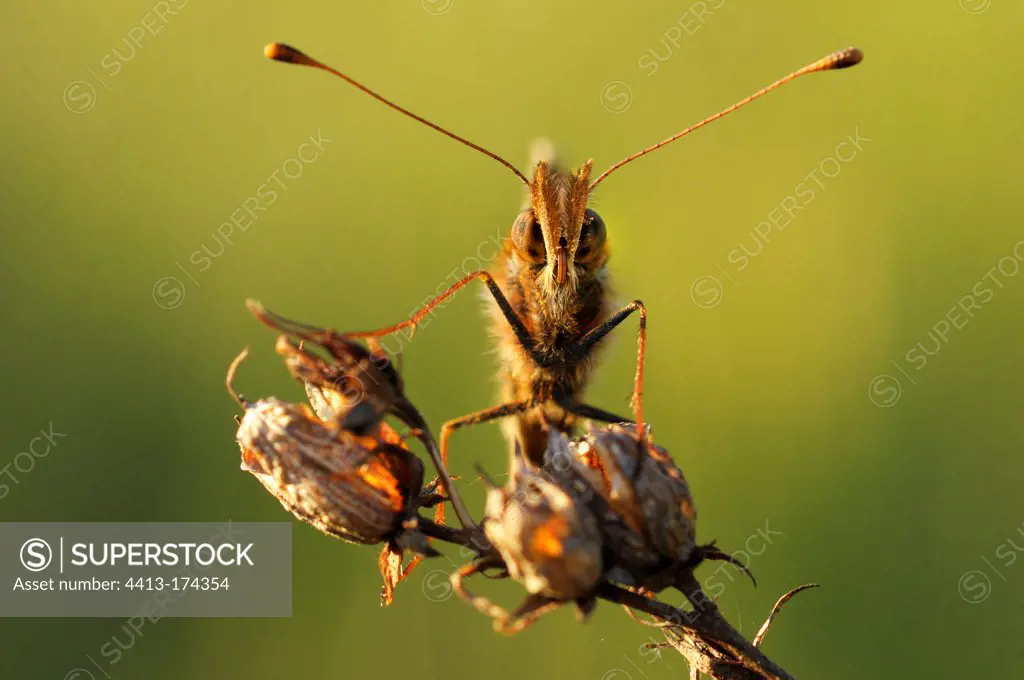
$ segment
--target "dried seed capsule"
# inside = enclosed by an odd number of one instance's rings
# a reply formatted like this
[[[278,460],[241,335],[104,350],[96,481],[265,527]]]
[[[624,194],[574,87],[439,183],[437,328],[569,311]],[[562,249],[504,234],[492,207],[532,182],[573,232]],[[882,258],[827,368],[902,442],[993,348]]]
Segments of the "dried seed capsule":
[[[686,479],[665,451],[659,448],[654,456],[648,450],[648,444],[631,428],[612,425],[591,432],[575,441],[569,441],[560,433],[552,433],[544,467],[598,516],[606,546],[613,557],[611,567],[620,567],[640,582],[670,566],[689,562],[696,558],[696,512]]]
[[[237,439],[242,452],[242,468],[252,473],[293,515],[325,532],[354,543],[375,544],[388,540],[399,530],[404,519],[410,516],[422,484],[423,468],[418,458],[402,447],[326,426],[307,408],[268,398],[248,405],[239,425]]]
[[[416,508],[437,503],[441,498],[423,487],[423,463],[407,449],[398,433],[380,419],[363,435],[320,420],[308,407],[287,403],[271,397],[252,403],[235,393],[231,385],[234,373],[246,353],[242,352],[229,369],[227,382],[229,391],[245,409],[235,437],[242,453],[242,469],[251,473],[292,515],[328,534],[356,544],[384,544],[379,563],[384,581],[381,603],[390,604],[393,590],[421,558],[417,557],[406,569],[401,568],[406,547],[421,555],[437,555],[416,527]]]
[[[511,576],[522,583],[530,594],[561,600],[583,598],[592,592],[602,574],[601,543],[597,520],[586,506],[579,504],[546,473],[529,469],[525,464],[517,447],[516,456],[509,485],[505,488],[491,487],[487,493],[484,528],[487,537],[502,556]]]
[[[577,456],[590,467],[601,472],[606,484],[604,489],[612,507],[625,514],[638,507],[644,520],[645,533],[659,552],[666,557],[681,562],[688,561],[695,547],[696,531],[696,511],[688,485],[682,473],[665,451],[659,448],[660,456],[651,456],[647,449],[648,444],[631,428],[612,425],[593,432],[577,444]]]
[[[481,470],[481,477],[488,485],[483,531],[498,554],[488,554],[452,573],[451,582],[456,593],[483,613],[493,618],[496,631],[511,634],[530,625],[545,613],[574,600],[581,620],[593,611],[596,601],[594,592],[603,574],[601,541],[598,523],[588,507],[579,503],[543,470],[532,470],[525,464],[520,447],[515,445],[509,484],[503,488],[492,485]],[[529,594],[517,609],[510,613],[487,598],[470,593],[463,584],[465,578],[490,568],[502,569],[502,576],[510,576],[524,585]]]

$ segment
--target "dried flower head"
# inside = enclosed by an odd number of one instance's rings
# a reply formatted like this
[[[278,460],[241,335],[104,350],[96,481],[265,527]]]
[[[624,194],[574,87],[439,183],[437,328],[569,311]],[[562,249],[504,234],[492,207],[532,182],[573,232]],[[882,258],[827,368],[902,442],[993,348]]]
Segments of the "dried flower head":
[[[514,451],[509,484],[505,487],[494,486],[481,470],[481,477],[488,485],[483,530],[497,554],[483,557],[452,574],[452,583],[456,592],[482,612],[493,618],[496,630],[506,633],[515,633],[529,625],[544,613],[567,602],[576,602],[581,619],[593,611],[595,603],[594,592],[603,574],[601,539],[597,521],[587,506],[580,504],[544,471],[531,469],[523,458],[521,449],[517,446]],[[463,585],[464,578],[492,567],[499,568],[525,587],[528,596],[516,610],[510,613],[487,599],[470,593]]]
[[[293,514],[323,531],[354,543],[375,544],[390,538],[408,513],[422,481],[422,465],[414,455],[398,446],[326,426],[305,406],[286,403],[274,398],[267,398],[248,405],[239,425],[237,439],[242,452],[242,468],[253,474]]]
[[[545,469],[593,511],[600,521],[605,544],[613,558],[609,568],[619,567],[640,583],[650,575],[676,565],[690,563],[696,556],[696,512],[688,485],[682,473],[663,449],[657,448],[654,455],[647,449],[652,446],[632,428],[613,425],[594,430],[571,442],[562,433],[552,431],[545,460]]]
[[[512,577],[524,585],[528,593],[566,600],[584,597],[592,591],[602,574],[601,543],[596,519],[587,507],[577,504],[574,498],[543,471],[530,469],[517,450],[508,487],[491,486],[487,492],[484,527],[485,534],[503,558]]]
[[[386,544],[380,560],[385,580],[384,601],[390,602],[391,592],[408,570],[401,570],[403,549],[410,548],[421,554],[434,554],[426,538],[415,529],[416,508],[437,502],[440,498],[423,488],[423,464],[405,446],[397,433],[381,420],[376,424],[373,434],[360,434],[320,420],[307,406],[291,404],[271,397],[251,403],[233,392],[231,384],[235,370],[245,355],[244,351],[233,363],[228,375],[229,389],[246,411],[240,419],[236,438],[242,453],[242,469],[253,474],[268,491],[295,517],[330,535],[358,544]]]

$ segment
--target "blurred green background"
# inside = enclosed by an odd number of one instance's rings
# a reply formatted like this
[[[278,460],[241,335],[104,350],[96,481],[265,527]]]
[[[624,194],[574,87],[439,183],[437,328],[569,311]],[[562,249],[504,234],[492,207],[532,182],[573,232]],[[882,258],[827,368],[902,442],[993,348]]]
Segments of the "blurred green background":
[[[250,318],[242,303],[250,296],[293,318],[348,329],[376,327],[400,320],[507,229],[519,207],[521,187],[506,170],[319,73],[266,62],[260,52],[268,40],[288,41],[524,167],[531,139],[549,135],[568,164],[594,158],[597,171],[834,49],[856,43],[867,55],[858,69],[810,77],[614,175],[594,198],[609,227],[616,284],[622,301],[640,297],[651,310],[646,415],[690,478],[700,512],[700,537],[733,551],[749,546],[759,587],[704,566],[699,576],[726,584],[719,602],[732,622],[752,635],[779,594],[808,580],[824,586],[794,601],[767,640],[766,651],[800,678],[1019,676],[1024,562],[1006,540],[1024,547],[1024,344],[1024,279],[1013,249],[1024,237],[1020,192],[1021,4],[1002,0],[773,4],[735,1],[624,3],[321,2],[119,1],[96,4],[5,3],[0,12],[7,62],[3,72],[0,286],[2,309],[0,465],[8,465],[47,424],[67,436],[0,500],[0,521],[288,520],[257,482],[240,471],[223,371],[243,345],[255,347],[238,383],[247,395],[301,396],[272,351],[273,334]],[[641,650],[656,635],[608,604],[584,627],[561,611],[514,639],[495,636],[484,618],[446,592],[438,558],[400,587],[393,608],[379,608],[375,550],[347,545],[294,525],[294,617],[275,620],[165,620],[146,628],[116,665],[103,667],[112,678],[461,677],[649,680],[686,677],[682,656]],[[408,392],[434,423],[495,403],[492,357],[476,290],[449,303],[402,351]],[[0,676],[62,679],[117,635],[127,641],[121,620],[0,620]],[[610,341],[588,401],[625,412],[634,357],[633,322]],[[453,438],[453,472],[472,479],[474,461],[500,471],[506,450],[496,425],[462,431]],[[241,210],[268,180],[278,196],[252,223]],[[293,160],[317,131],[328,141],[310,162]],[[216,230],[234,214],[243,216],[227,242]],[[952,310],[968,294],[976,301],[970,316]],[[482,500],[478,484],[465,490],[476,509]],[[511,604],[516,591],[497,587],[498,597]],[[860,148],[839,144],[860,132]]]

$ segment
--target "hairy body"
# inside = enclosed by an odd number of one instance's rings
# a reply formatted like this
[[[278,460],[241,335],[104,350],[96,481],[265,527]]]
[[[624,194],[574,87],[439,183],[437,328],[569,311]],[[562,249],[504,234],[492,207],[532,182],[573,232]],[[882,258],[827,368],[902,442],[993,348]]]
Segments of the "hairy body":
[[[601,234],[595,233],[580,239],[583,221],[600,219],[585,210],[589,164],[572,173],[560,173],[547,161],[537,162],[529,204],[513,226],[513,236],[506,241],[492,272],[516,316],[520,319],[532,341],[532,349],[524,347],[497,302],[489,295],[492,333],[497,343],[500,362],[498,374],[503,402],[523,403],[538,395],[546,397],[539,405],[505,420],[502,427],[512,446],[518,440],[528,461],[541,462],[547,443],[547,427],[566,431],[573,427],[577,417],[558,404],[566,399],[579,403],[593,366],[595,351],[580,353],[577,348],[580,340],[606,320],[611,312],[609,279],[607,266],[608,252]],[[565,245],[565,273],[558,269],[558,247],[563,238]],[[515,231],[533,230],[534,223],[541,227],[540,240],[535,232],[517,240]],[[552,258],[540,255],[550,243]],[[590,236],[603,242],[585,243]]]
[[[502,385],[502,403],[446,422],[440,432],[440,455],[446,464],[449,440],[455,429],[505,418],[505,432],[513,448],[519,445],[526,460],[536,466],[542,465],[549,427],[567,432],[580,417],[610,423],[629,422],[626,418],[583,403],[580,399],[592,366],[595,352],[604,337],[633,313],[640,312],[637,367],[632,404],[639,432],[643,430],[641,404],[644,350],[646,339],[646,309],[638,299],[611,313],[607,268],[608,256],[605,222],[587,206],[593,185],[590,181],[591,161],[570,172],[561,172],[545,159],[534,165],[533,179],[527,182],[529,200],[514,222],[493,273],[482,270],[469,274],[400,323],[375,331],[346,333],[347,337],[377,338],[408,327],[412,331],[436,307],[475,279],[484,282],[492,302],[492,331],[496,337],[501,361],[498,377]]]

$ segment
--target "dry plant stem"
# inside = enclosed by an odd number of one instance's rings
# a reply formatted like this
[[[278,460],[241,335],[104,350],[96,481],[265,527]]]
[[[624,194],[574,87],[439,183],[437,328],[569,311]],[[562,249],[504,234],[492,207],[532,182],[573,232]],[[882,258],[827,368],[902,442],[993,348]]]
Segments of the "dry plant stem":
[[[683,570],[677,575],[674,586],[694,605],[694,611],[688,612],[656,599],[607,583],[600,584],[595,594],[598,598],[642,612],[670,625],[665,628],[670,645],[686,657],[691,667],[717,680],[795,680],[792,676],[768,658],[752,643],[728,623],[714,602],[702,591],[691,570]],[[455,529],[420,517],[417,528],[425,535],[470,549],[490,563],[501,564],[500,558],[478,528],[468,529]],[[782,597],[782,604],[795,592]],[[772,620],[780,604],[773,609]]]
[[[439,449],[422,415],[410,405],[410,411],[407,415],[410,425],[417,432],[416,436],[426,448],[438,473],[441,484],[451,503],[459,522],[467,529],[472,529],[476,526],[472,519],[461,498],[448,471],[443,446]],[[443,508],[444,503],[438,504],[437,518],[440,523],[444,518]]]
[[[689,676],[691,680],[698,680],[702,677],[721,678],[727,678],[731,680],[759,680],[765,676],[722,658],[721,653],[705,640],[670,630],[665,632],[667,641],[664,645],[675,649],[686,658],[690,669]]]
[[[707,673],[714,678],[724,680],[756,678],[761,677],[773,680],[793,680],[792,676],[761,653],[760,649],[745,638],[726,621],[714,601],[705,594],[691,571],[679,574],[674,587],[682,592],[693,605],[697,614],[696,626],[700,631],[701,642],[718,642],[710,649],[727,652],[715,663],[716,673]],[[685,654],[681,648],[677,647],[681,653]],[[714,649],[721,646],[722,650]]]
[[[442,541],[465,547],[477,553],[480,557],[497,556],[497,552],[492,547],[480,528],[476,525],[467,528],[459,529],[435,522],[426,518],[420,517],[416,521],[417,527],[424,535]]]
[[[655,599],[607,583],[599,587],[597,595],[602,599],[624,605],[672,624],[665,629],[669,644],[686,657],[690,666],[717,680],[750,680],[754,679],[793,680],[792,676],[766,657],[727,622],[714,604],[700,589],[694,580],[695,591],[684,592],[688,598],[701,604],[701,608],[689,613]],[[679,577],[680,586],[692,579],[692,575]]]

